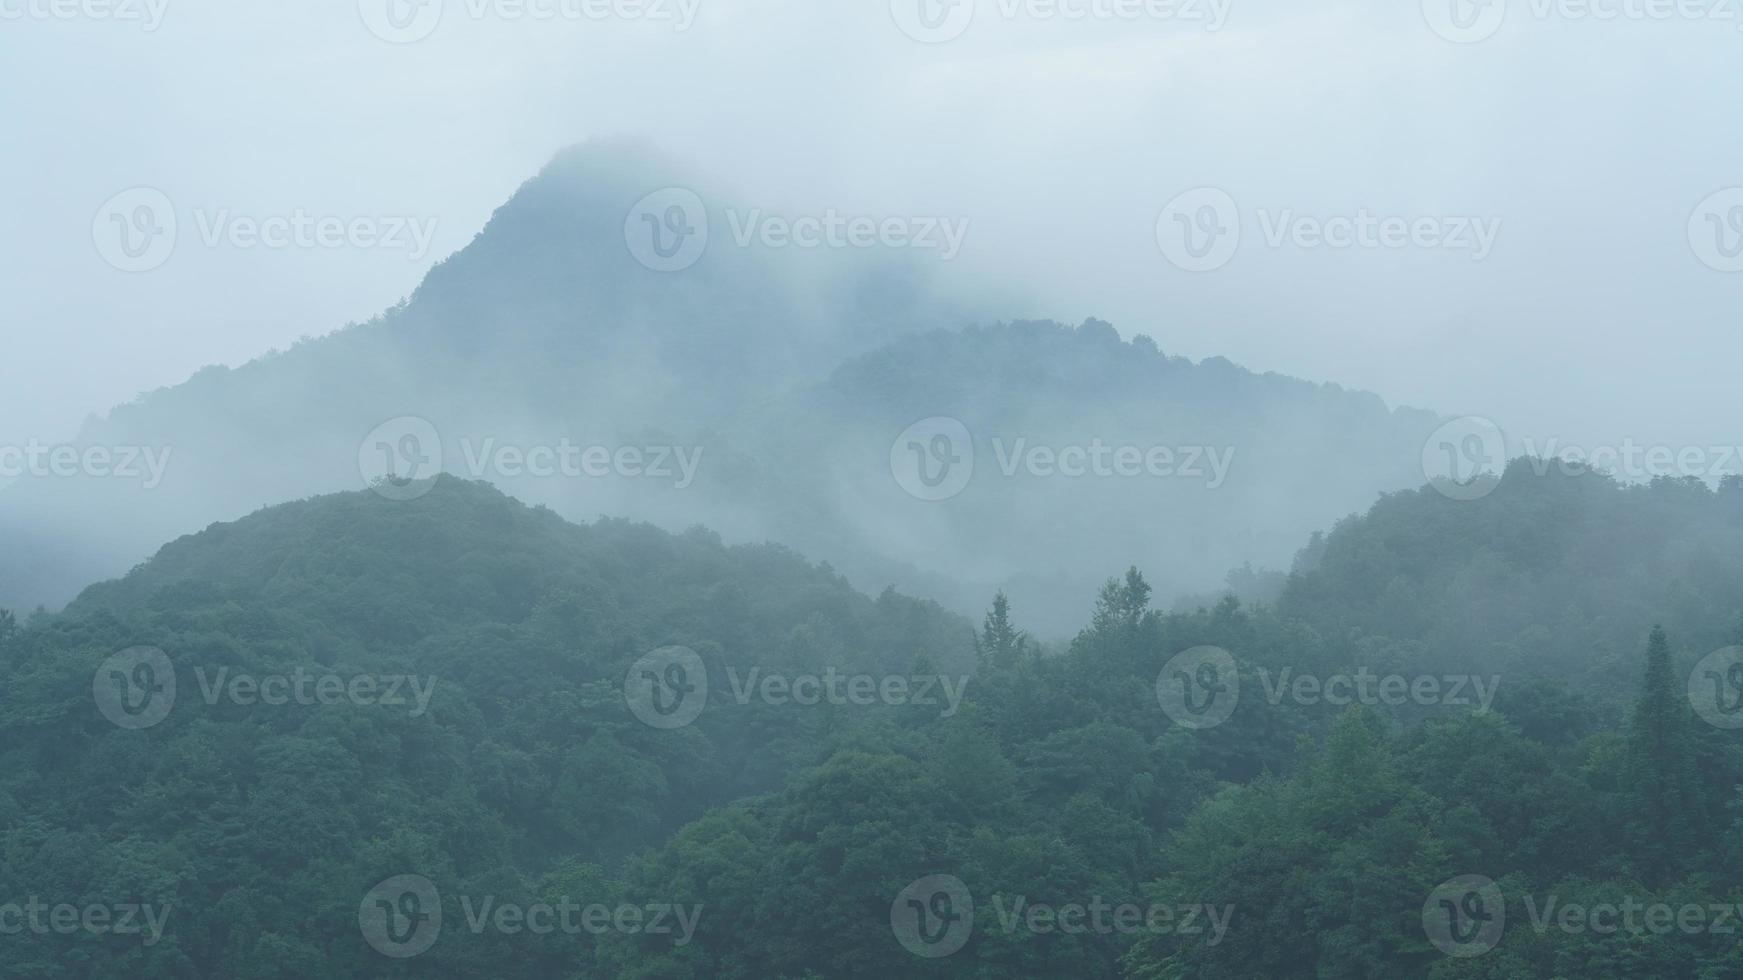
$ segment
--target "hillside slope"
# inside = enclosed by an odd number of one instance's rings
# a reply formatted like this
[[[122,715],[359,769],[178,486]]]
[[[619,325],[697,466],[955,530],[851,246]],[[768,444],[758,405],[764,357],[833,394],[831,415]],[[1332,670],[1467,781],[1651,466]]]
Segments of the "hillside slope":
[[[728,548],[702,530],[679,536],[618,521],[578,527],[479,485],[444,477],[417,501],[389,501],[366,491],[287,504],[174,542],[123,579],[89,588],[66,612],[0,638],[0,772],[0,888],[11,894],[103,895],[176,911],[160,943],[26,934],[0,952],[0,973],[9,976],[378,976],[378,960],[356,932],[357,903],[379,880],[411,870],[499,895],[529,895],[553,876],[609,899],[609,868],[714,806],[774,789],[868,725],[949,709],[974,665],[970,627],[932,604],[887,593],[875,601],[852,591],[840,577],[773,546]],[[766,695],[755,679],[775,675],[794,683],[801,677],[953,677],[902,699],[828,699],[812,704]],[[325,949],[314,938],[343,934],[350,941]],[[658,653],[677,644],[692,651],[677,660]]]
[[[78,446],[153,453],[163,464],[161,477],[26,477],[0,490],[0,605],[58,607],[89,582],[121,574],[163,541],[288,499],[360,488],[384,471],[481,479],[576,520],[628,517],[676,531],[701,522],[734,542],[778,541],[833,563],[868,592],[893,584],[971,613],[1002,587],[1029,608],[1034,628],[1056,639],[1068,636],[1107,569],[1144,564],[1166,597],[1215,589],[1228,569],[1249,562],[1280,568],[1309,532],[1422,479],[1420,448],[1439,420],[1427,412],[1390,408],[1374,395],[1247,371],[1217,357],[1196,364],[1092,319],[1077,327],[1027,322],[990,324],[937,262],[885,250],[740,247],[729,232],[742,211],[730,196],[702,187],[710,243],[693,266],[665,272],[639,262],[627,229],[652,190],[699,182],[639,148],[600,143],[565,152],[505,203],[470,246],[436,266],[408,301],[376,318],[233,369],[215,367],[114,410],[79,434]],[[902,467],[936,467],[938,450],[975,462],[974,478],[945,500],[903,476]],[[962,431],[962,447],[915,437],[915,423],[942,418]]]

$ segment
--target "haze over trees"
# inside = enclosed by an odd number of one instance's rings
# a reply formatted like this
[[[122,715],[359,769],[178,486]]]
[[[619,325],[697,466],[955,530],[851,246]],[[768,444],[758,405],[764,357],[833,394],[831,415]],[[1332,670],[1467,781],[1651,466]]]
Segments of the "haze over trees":
[[[987,300],[886,258],[812,261],[723,249],[677,280],[635,264],[615,226],[658,164],[618,146],[566,152],[504,205],[481,235],[383,316],[232,370],[213,368],[90,423],[85,443],[174,447],[160,486],[84,478],[0,488],[0,647],[0,976],[55,978],[936,977],[1729,977],[1743,969],[1722,917],[1743,912],[1743,753],[1730,722],[1743,699],[1742,479],[1623,482],[1581,467],[1522,457],[1477,485],[1423,484],[1423,443],[1442,418],[1337,387],[1172,356],[1093,317],[1078,325],[986,317]],[[510,471],[556,446],[672,461],[666,478]],[[40,925],[93,907],[146,926],[132,931]],[[371,454],[442,465],[371,476]]]
[[[1375,395],[1166,354],[1148,337],[1125,342],[1109,323],[1002,322],[1014,304],[885,251],[836,253],[733,246],[727,231],[740,209],[733,197],[638,145],[603,141],[566,150],[501,206],[473,243],[435,266],[407,300],[377,317],[233,368],[213,367],[91,420],[75,441],[81,447],[149,447],[163,457],[161,480],[80,477],[20,482],[0,490],[0,605],[58,609],[89,582],[122,574],[167,540],[290,498],[365,487],[359,464],[379,426],[408,417],[428,424],[436,442],[419,455],[580,521],[606,516],[649,521],[674,532],[701,522],[734,543],[780,542],[830,562],[866,592],[892,583],[972,616],[1001,588],[1023,605],[1038,636],[1068,638],[1106,570],[1163,552],[1174,558],[1151,572],[1166,598],[1220,589],[1226,570],[1248,563],[1281,569],[1307,534],[1372,503],[1376,493],[1421,484],[1420,447],[1441,420],[1430,412],[1388,407]],[[719,242],[679,276],[647,269],[625,247],[624,217],[651,188],[677,184],[699,188]],[[952,500],[918,500],[890,477],[892,447],[912,424],[935,416],[960,420],[972,445],[974,476]],[[499,456],[561,446],[681,450],[695,462],[689,475],[544,478]],[[1105,473],[1064,479],[1073,452],[1094,453]],[[1146,462],[1117,472],[1116,449]]]
[[[851,977],[1016,975],[1073,977],[1722,976],[1739,968],[1738,944],[1717,932],[1595,932],[1542,926],[1545,902],[1715,907],[1739,901],[1743,756],[1731,734],[1695,717],[1684,690],[1695,657],[1742,637],[1741,490],[1509,474],[1502,491],[1472,503],[1414,491],[1392,496],[1304,548],[1278,602],[1162,612],[1141,568],[1111,576],[1070,644],[1055,648],[1024,637],[1021,606],[995,595],[981,624],[891,590],[870,599],[833,572],[775,546],[729,547],[701,528],[679,535],[612,519],[580,527],[479,484],[444,477],[413,501],[360,491],[279,506],[171,543],[129,576],[88,588],[64,613],[0,621],[1,886],[6,894],[84,895],[172,910],[159,940],[19,933],[0,946],[5,976]],[[1493,706],[1274,696],[1280,673],[1357,673],[1497,676]],[[478,917],[483,900],[499,904],[609,903],[700,909],[688,934],[503,931]],[[961,678],[960,701],[802,704],[743,694],[748,672]],[[357,929],[358,903],[378,882],[412,872],[436,883],[443,915],[439,941],[410,959],[384,958]],[[166,651],[178,687],[171,711],[148,728],[120,727],[91,706],[92,670],[116,651],[143,645]],[[1422,904],[1442,882],[1477,873],[1498,885],[1507,927],[1494,949],[1478,959],[1449,959],[1424,933]],[[914,880],[954,876],[974,895],[969,939],[950,957],[918,958],[891,937],[891,901]],[[1157,682],[1177,652],[1208,646],[1233,652],[1240,699],[1225,724],[1193,731],[1157,705]],[[625,676],[653,649],[693,649],[706,671],[705,708],[684,727],[653,728],[625,701]],[[428,700],[276,704],[238,695],[224,675],[427,678]],[[1019,910],[1092,901],[1114,908],[1206,909],[1194,930],[1062,931]],[[1555,610],[1554,632],[1515,629],[1507,602]],[[1569,516],[1556,536],[1523,543],[1517,531],[1548,507]],[[1578,637],[1611,636],[1615,663],[1581,664]],[[1600,575],[1575,573],[1592,548],[1615,556]],[[1440,602],[1403,601],[1433,587]]]

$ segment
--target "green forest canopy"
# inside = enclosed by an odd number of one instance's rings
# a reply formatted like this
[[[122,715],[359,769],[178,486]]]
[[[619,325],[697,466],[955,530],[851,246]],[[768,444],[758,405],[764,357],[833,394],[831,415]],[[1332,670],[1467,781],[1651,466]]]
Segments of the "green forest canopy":
[[[158,934],[20,928],[0,941],[5,977],[656,977],[1127,976],[1143,978],[1737,976],[1743,953],[1712,919],[1743,899],[1743,760],[1736,737],[1692,710],[1686,685],[1698,659],[1743,637],[1743,487],[1668,481],[1628,488],[1594,475],[1536,477],[1516,467],[1487,499],[1455,502],[1430,491],[1395,494],[1308,545],[1275,602],[1159,612],[1139,569],[1110,580],[1068,648],[1048,649],[1022,635],[1022,609],[999,601],[980,628],[921,599],[857,594],[835,573],[777,547],[728,547],[702,529],[679,535],[613,520],[579,527],[480,485],[447,478],[412,503],[357,492],[287,504],[174,542],[126,578],[92,587],[61,615],[1,619],[0,901],[143,907],[158,915]],[[161,721],[133,728],[103,716],[100,665],[136,647],[161,651],[177,689]],[[645,724],[626,695],[651,653],[675,647],[700,661],[705,699],[692,724]],[[377,886],[411,874],[429,882],[440,934],[416,956],[362,927]],[[1282,681],[1356,676],[1493,680],[1493,711],[1446,697],[1353,700]],[[1158,704],[1181,653],[1227,650],[1230,663],[1194,659],[1186,676],[1239,694],[1225,722],[1192,729]],[[412,678],[405,696],[271,704],[243,678]],[[1565,913],[1626,904],[1707,911],[1702,928],[1596,930]],[[798,703],[795,677],[911,680],[904,695]],[[1506,922],[1494,938],[1459,919],[1450,957],[1431,925],[1443,884],[1470,876],[1494,887],[1447,894],[1450,913]],[[575,921],[611,924],[534,934],[486,911],[573,906]],[[919,933],[902,933],[906,895]]]

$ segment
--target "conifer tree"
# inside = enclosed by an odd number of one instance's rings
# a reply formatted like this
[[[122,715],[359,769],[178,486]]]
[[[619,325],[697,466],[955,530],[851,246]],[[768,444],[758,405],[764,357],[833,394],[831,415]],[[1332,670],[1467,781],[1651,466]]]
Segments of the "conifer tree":
[[[1690,713],[1683,688],[1675,676],[1668,639],[1662,627],[1652,629],[1642,690],[1632,718],[1627,759],[1630,828],[1637,865],[1648,884],[1655,887],[1669,880],[1698,846],[1701,808]]]
[[[1008,669],[1015,666],[1021,658],[1027,645],[1027,634],[1014,628],[1010,619],[1008,598],[1002,590],[995,595],[992,607],[986,615],[982,632],[976,639],[976,649],[982,666],[998,669]]]

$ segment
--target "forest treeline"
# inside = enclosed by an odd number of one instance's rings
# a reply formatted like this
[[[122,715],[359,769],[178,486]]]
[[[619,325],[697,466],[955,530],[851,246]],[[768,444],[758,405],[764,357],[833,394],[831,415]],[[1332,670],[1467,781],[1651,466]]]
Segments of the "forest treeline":
[[[1516,468],[1483,500],[1453,501],[1430,490],[1394,494],[1309,543],[1269,602],[1224,598],[1173,613],[1158,608],[1143,569],[1115,570],[1068,645],[1027,636],[1021,604],[996,596],[979,624],[893,590],[868,598],[834,572],[778,547],[728,547],[704,529],[677,535],[617,520],[577,526],[480,484],[445,478],[411,502],[355,492],[282,505],[174,542],[126,577],[90,588],[62,614],[0,619],[0,931],[0,974],[9,977],[1141,977],[1729,977],[1743,972],[1734,920],[1743,895],[1743,753],[1724,713],[1743,692],[1721,648],[1743,642],[1743,488],[1664,480],[1646,486]],[[159,931],[34,928],[28,902],[154,911]],[[1690,697],[1711,672],[1717,702]]]

